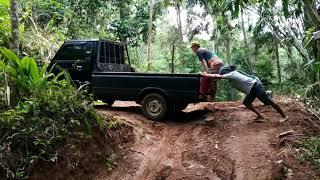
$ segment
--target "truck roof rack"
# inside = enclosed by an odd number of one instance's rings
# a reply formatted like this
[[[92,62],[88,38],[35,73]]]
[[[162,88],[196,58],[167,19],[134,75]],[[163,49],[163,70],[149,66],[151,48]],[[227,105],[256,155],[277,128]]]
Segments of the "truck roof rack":
[[[125,45],[125,43],[118,41],[114,41],[106,39],[99,39],[99,41],[103,41],[115,44],[121,45]]]
[[[103,41],[115,44],[122,45],[126,45],[125,43],[117,41],[114,41],[106,39],[72,39],[68,40],[65,40],[66,43],[75,42],[81,42],[96,41]]]
[[[71,39],[69,40],[65,40],[65,42],[79,42],[92,41],[99,41],[99,39]]]

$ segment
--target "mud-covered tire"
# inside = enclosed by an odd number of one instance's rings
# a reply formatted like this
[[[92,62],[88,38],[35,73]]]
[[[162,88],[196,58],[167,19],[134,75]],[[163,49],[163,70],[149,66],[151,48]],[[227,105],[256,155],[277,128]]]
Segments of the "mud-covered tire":
[[[151,120],[159,121],[163,119],[167,114],[168,110],[168,106],[167,101],[162,95],[156,93],[152,93],[147,95],[143,98],[141,105],[142,105],[142,111],[145,117],[146,117]]]
[[[114,104],[115,100],[111,99],[104,99],[106,100],[103,100],[101,101],[109,106],[112,106]]]

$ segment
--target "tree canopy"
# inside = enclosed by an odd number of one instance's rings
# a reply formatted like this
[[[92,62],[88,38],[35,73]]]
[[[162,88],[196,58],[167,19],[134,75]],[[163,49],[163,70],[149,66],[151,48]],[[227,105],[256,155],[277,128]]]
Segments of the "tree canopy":
[[[241,70],[260,76],[270,84],[277,85],[277,83],[291,83],[305,85],[312,87],[319,81],[319,49],[318,42],[312,39],[313,33],[320,29],[320,18],[318,12],[319,1],[315,0],[234,0],[230,1],[220,0],[113,0],[106,1],[93,0],[22,0],[18,2],[19,9],[19,31],[21,35],[20,44],[22,54],[36,57],[42,63],[48,62],[64,40],[69,39],[102,38],[124,42],[128,44],[134,67],[141,71],[174,72],[200,72],[201,68],[197,59],[189,49],[189,43],[194,40],[200,41],[203,46],[216,51],[219,56],[228,64],[237,64]],[[0,7],[0,45],[10,47],[11,38],[10,0],[1,0]]]

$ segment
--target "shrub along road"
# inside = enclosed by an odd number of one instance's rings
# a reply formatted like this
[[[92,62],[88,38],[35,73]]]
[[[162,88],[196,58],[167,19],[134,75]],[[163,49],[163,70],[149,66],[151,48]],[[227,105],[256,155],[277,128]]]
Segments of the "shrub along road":
[[[250,179],[315,179],[317,174],[311,163],[298,161],[302,151],[298,143],[301,139],[315,135],[318,131],[315,126],[316,118],[308,113],[293,100],[286,98],[277,98],[280,103],[290,118],[286,123],[278,124],[280,117],[272,108],[257,104],[258,108],[266,117],[265,122],[254,122],[255,115],[244,109],[240,102],[206,103],[191,105],[183,112],[169,117],[165,122],[153,122],[148,120],[141,114],[139,106],[131,102],[118,102],[112,107],[96,106],[99,112],[119,117],[134,128],[135,141],[127,151],[126,155],[111,173],[106,170],[101,170],[94,179]]]

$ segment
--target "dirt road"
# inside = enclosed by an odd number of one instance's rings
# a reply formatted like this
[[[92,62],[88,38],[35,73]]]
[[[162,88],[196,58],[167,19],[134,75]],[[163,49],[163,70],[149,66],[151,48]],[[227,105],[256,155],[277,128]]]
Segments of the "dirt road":
[[[97,107],[101,113],[115,116],[122,119],[134,128],[135,140],[132,147],[128,149],[126,155],[123,159],[111,173],[106,170],[101,170],[94,179],[120,179],[129,180],[134,179],[138,180],[147,179],[210,179],[214,180],[225,179],[252,180],[261,179],[313,179],[317,176],[312,167],[305,163],[301,164],[296,160],[297,153],[294,146],[296,140],[302,137],[313,135],[317,131],[311,123],[314,119],[290,99],[280,98],[281,105],[289,116],[288,122],[281,124],[277,123],[280,117],[272,108],[256,104],[258,108],[265,116],[265,122],[255,122],[254,114],[244,109],[240,102],[228,103],[203,103],[189,106],[183,113],[172,115],[165,122],[155,122],[147,120],[141,113],[139,106],[131,102],[118,102],[112,108]],[[278,137],[280,133],[285,132],[293,129],[293,132],[282,137]]]

